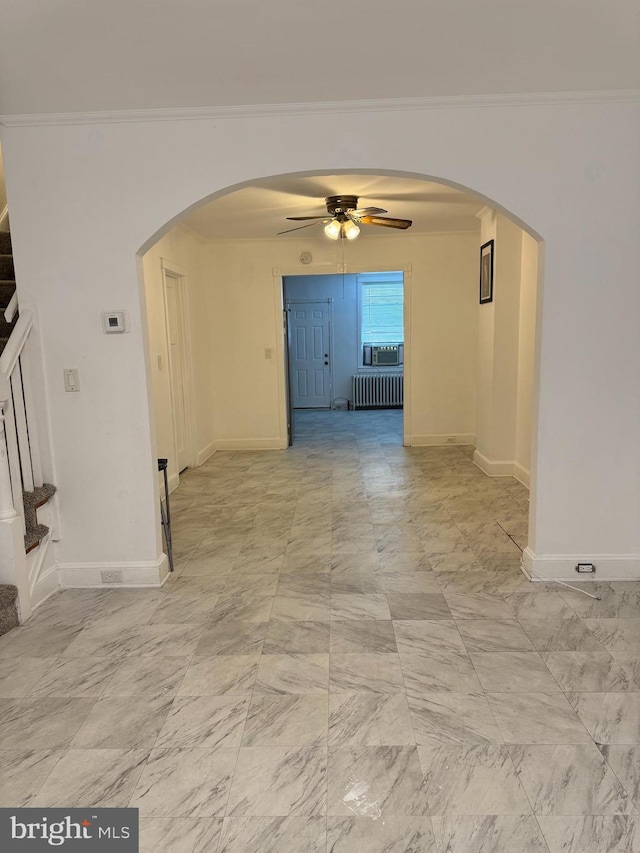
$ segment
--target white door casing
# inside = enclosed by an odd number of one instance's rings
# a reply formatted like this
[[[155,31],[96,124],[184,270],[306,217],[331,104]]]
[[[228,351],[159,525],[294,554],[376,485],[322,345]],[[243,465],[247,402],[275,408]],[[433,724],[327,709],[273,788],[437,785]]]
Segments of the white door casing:
[[[333,269],[328,271],[326,266],[310,265],[301,273],[307,275],[322,275],[335,272],[352,274],[401,270],[403,274],[404,302],[404,367],[403,445],[412,446],[412,346],[411,341],[412,323],[412,266],[410,262],[398,262],[392,266],[360,264],[338,265]],[[288,276],[301,275],[300,267],[273,267],[272,274],[274,307],[277,324],[274,331],[276,337],[278,358],[282,368],[278,376],[278,390],[280,414],[280,431],[281,449],[288,447],[288,405],[287,389],[291,384],[290,366],[282,333],[283,325],[280,320],[281,311],[288,306],[284,293],[284,279]],[[333,340],[330,339],[330,359],[333,363]]]
[[[185,330],[184,277],[172,275],[165,269],[164,280],[164,289],[167,335],[168,367],[171,393],[174,440],[175,465],[177,472],[181,472],[190,465],[188,413],[187,372]]]

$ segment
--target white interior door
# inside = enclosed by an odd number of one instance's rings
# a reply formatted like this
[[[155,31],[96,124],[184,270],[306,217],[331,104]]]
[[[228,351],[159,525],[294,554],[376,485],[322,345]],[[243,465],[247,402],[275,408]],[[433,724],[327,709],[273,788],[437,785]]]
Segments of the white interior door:
[[[187,423],[186,418],[186,375],[183,304],[180,279],[167,275],[165,278],[168,346],[169,354],[169,364],[176,461],[177,472],[183,471],[188,465]]]
[[[289,303],[290,312],[289,317],[291,395],[293,408],[329,408],[331,400],[330,374],[330,330],[329,303],[325,302]]]

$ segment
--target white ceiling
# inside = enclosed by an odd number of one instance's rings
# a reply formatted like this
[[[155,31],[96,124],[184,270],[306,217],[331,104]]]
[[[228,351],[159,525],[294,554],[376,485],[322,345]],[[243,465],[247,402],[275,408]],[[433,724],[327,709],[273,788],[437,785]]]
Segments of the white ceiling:
[[[0,115],[157,108],[199,107],[460,95],[626,89],[640,86],[640,2],[633,0],[411,0],[234,0],[0,0]]]
[[[279,232],[305,223],[287,222],[286,216],[326,215],[325,198],[330,195],[351,194],[359,196],[359,206],[376,206],[387,210],[389,215],[413,220],[413,224],[407,233],[424,233],[438,231],[466,231],[479,229],[479,221],[475,215],[485,204],[482,200],[444,185],[417,180],[389,176],[343,175],[333,176],[298,177],[288,176],[264,180],[217,199],[199,208],[183,220],[186,225],[208,239],[273,238]],[[362,225],[360,238],[387,236],[397,236],[400,232],[394,229]],[[285,235],[278,239],[323,237],[321,224]]]

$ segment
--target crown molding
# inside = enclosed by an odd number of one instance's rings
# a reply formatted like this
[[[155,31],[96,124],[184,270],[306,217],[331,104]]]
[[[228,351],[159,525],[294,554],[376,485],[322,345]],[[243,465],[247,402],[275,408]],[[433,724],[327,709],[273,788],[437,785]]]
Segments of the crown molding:
[[[475,215],[481,221],[484,217],[495,213],[495,210],[491,207],[486,205],[479,210]]]
[[[396,111],[421,111],[435,109],[450,109],[545,106],[577,104],[611,104],[640,103],[640,89],[615,90],[451,96],[300,103],[265,104],[195,108],[170,108],[83,112],[0,115],[0,126],[15,127],[153,122],[162,121],[214,120],[262,117]]]
[[[287,238],[283,241],[276,235],[268,237],[203,237],[204,242],[208,245],[227,244],[232,243],[236,244],[258,243],[273,244],[277,242],[284,247],[296,244],[331,246],[336,244],[328,242],[328,238],[320,236],[313,238],[297,237]],[[479,225],[477,229],[451,230],[417,231],[412,233],[404,232],[400,234],[368,234],[365,241],[381,239],[387,240],[391,238],[405,243],[409,241],[418,239],[423,240],[430,237],[440,237],[477,236],[479,232]]]
[[[208,241],[206,237],[185,223],[183,222],[178,222],[174,227],[178,230],[190,237],[194,239],[201,244],[206,244]]]

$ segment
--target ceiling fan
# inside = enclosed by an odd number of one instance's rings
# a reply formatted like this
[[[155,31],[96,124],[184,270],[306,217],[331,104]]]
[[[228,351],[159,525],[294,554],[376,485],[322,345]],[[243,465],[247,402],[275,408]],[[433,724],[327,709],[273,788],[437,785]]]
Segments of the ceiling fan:
[[[386,210],[376,207],[358,208],[358,197],[353,195],[336,195],[327,197],[325,201],[328,215],[287,217],[288,220],[295,221],[314,220],[306,224],[280,232],[277,236],[319,224],[325,224],[324,233],[331,239],[337,240],[343,238],[351,240],[356,238],[360,232],[360,224],[380,226],[404,230],[408,229],[412,224],[412,220],[381,216]]]

